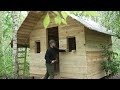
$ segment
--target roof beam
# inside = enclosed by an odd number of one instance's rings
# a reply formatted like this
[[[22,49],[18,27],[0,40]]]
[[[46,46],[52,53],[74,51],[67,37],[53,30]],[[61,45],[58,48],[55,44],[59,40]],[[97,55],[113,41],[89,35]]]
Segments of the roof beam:
[[[31,12],[27,15],[31,16],[29,17],[38,18],[38,20],[43,13],[41,12],[42,13],[37,13]]]
[[[26,35],[28,36],[22,34],[18,34],[17,37],[20,38],[18,37],[28,38],[30,36]]]
[[[33,30],[33,27],[24,25],[22,25],[19,29],[23,28],[26,29]],[[19,30],[18,29],[18,31],[19,31]]]
[[[24,31],[18,31],[17,34],[29,35],[31,33],[29,32],[24,32],[26,31],[22,32]]]
[[[31,24],[36,24],[38,20],[35,20],[27,18],[24,22],[33,23]]]
[[[30,33],[32,30],[26,29],[22,28],[24,29],[19,29],[19,31],[26,32]]]
[[[34,27],[35,24],[34,24],[27,22],[25,22],[21,25],[24,25]]]

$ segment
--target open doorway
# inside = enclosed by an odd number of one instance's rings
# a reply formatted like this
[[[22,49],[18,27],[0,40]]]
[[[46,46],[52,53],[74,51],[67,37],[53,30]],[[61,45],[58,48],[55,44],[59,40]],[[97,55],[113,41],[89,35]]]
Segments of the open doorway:
[[[53,28],[48,28],[47,31],[47,47],[49,47],[49,41],[52,39],[56,41],[56,47],[59,48],[59,40],[58,27],[51,27]],[[54,68],[56,73],[60,72],[59,71],[59,53],[57,57],[57,62],[55,64]]]

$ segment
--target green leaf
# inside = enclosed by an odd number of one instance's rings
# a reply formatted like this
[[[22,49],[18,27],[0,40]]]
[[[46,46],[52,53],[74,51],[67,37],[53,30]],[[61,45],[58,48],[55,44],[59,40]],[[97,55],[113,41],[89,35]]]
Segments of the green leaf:
[[[57,15],[59,15],[59,12],[57,11],[52,11]]]
[[[73,14],[73,11],[69,11],[70,14]]]
[[[88,16],[99,16],[99,14],[95,11],[85,11],[84,10],[83,15]]]
[[[62,21],[61,19],[62,23],[67,25],[67,24],[66,20],[62,19]]]
[[[55,23],[60,25],[61,24],[61,20],[59,16],[56,16],[55,19]]]
[[[73,11],[73,12],[75,15],[79,13],[79,11]]]
[[[76,15],[79,16],[77,15],[82,15],[83,11],[69,11],[71,15],[72,14]]]
[[[47,14],[44,19],[43,23],[45,28],[47,28],[50,22],[50,17],[48,13]]]
[[[64,19],[66,20],[68,16],[68,15],[65,11],[61,11],[61,13]]]

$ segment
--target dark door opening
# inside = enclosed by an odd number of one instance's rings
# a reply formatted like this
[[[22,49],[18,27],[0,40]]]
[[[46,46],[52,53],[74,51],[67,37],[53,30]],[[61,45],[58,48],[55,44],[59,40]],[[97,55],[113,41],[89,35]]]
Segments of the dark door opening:
[[[47,44],[48,42],[47,47],[49,47],[49,41],[52,39],[56,41],[56,47],[59,48],[59,40],[58,27],[51,27],[53,28],[48,28],[47,31]],[[57,63],[56,61],[54,68],[55,66],[54,70],[55,68],[55,72],[59,72],[59,53],[57,56]]]

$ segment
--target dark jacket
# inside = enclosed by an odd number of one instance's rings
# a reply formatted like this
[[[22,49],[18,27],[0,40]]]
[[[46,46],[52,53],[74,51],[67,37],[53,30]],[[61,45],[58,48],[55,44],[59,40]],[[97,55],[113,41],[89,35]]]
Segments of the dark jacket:
[[[53,59],[54,60],[55,60],[57,56],[58,53],[60,52],[64,52],[66,51],[61,49],[55,48],[48,48],[46,52],[45,57],[46,63],[51,63]]]

